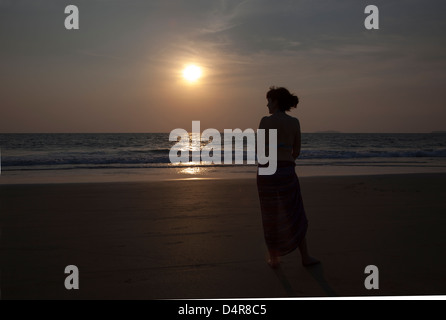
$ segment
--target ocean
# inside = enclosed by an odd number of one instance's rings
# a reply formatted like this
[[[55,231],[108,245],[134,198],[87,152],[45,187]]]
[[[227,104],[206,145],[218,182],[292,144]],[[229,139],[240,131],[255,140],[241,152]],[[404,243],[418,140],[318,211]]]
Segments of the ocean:
[[[25,174],[31,172],[71,171],[71,175],[78,170],[104,170],[109,173],[114,170],[124,174],[126,169],[183,168],[218,168],[222,170],[235,167],[235,165],[215,165],[208,163],[189,163],[178,165],[171,165],[169,158],[169,151],[176,142],[169,141],[169,133],[134,133],[130,134],[0,134],[1,164],[2,175],[13,174]],[[418,134],[348,133],[302,133],[302,154],[296,162],[303,170],[307,166],[325,171],[339,167],[364,167],[371,168],[386,167],[390,172],[394,168],[411,168],[415,170],[425,168],[440,172],[446,172],[446,133]],[[246,158],[248,151],[245,147],[243,151]],[[256,166],[244,164],[244,168]]]

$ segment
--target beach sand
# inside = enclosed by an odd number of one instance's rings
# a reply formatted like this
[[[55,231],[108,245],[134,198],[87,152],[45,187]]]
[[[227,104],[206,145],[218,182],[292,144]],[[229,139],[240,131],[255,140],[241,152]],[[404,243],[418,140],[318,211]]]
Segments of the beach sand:
[[[311,253],[322,261],[321,265],[310,268],[302,267],[298,251],[282,258],[281,268],[274,270],[268,268],[255,179],[162,181],[154,182],[23,185],[0,185],[0,269],[1,299],[142,299],[211,298],[340,297],[376,295],[446,295],[446,200],[446,174],[405,174],[392,175],[328,177],[304,177],[300,179],[304,201],[309,221],[308,242]],[[77,265],[80,273],[80,289],[69,291],[64,288],[65,268],[69,265]],[[379,267],[379,290],[366,290],[364,270],[369,264]]]

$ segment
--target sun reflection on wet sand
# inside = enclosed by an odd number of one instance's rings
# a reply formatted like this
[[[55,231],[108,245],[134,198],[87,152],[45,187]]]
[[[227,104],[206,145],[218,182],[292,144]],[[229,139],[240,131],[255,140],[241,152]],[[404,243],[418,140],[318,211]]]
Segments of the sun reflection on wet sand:
[[[178,173],[183,174],[195,175],[204,174],[207,170],[206,168],[200,167],[187,167],[189,168],[179,169]]]
[[[218,179],[220,178],[210,176],[211,171],[209,168],[196,166],[195,167],[179,168],[177,170],[177,175],[178,173],[181,177],[173,180],[213,180]]]

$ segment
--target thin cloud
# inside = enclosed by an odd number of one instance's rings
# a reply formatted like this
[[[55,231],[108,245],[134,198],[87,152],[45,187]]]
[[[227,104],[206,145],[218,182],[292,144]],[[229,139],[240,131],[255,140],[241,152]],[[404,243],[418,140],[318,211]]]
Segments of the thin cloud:
[[[109,59],[116,60],[125,61],[129,61],[130,59],[123,57],[106,54],[94,52],[94,51],[83,50],[79,50],[78,53],[81,55],[89,56],[94,57]]]

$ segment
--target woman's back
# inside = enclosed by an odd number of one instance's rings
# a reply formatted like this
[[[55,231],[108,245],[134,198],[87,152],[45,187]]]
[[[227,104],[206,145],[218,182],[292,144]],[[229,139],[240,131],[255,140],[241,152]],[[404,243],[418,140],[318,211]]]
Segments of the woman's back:
[[[300,152],[300,143],[301,136],[299,120],[298,119],[288,115],[284,112],[278,111],[271,115],[263,118],[260,125],[260,129],[277,129],[277,161],[295,161]]]

